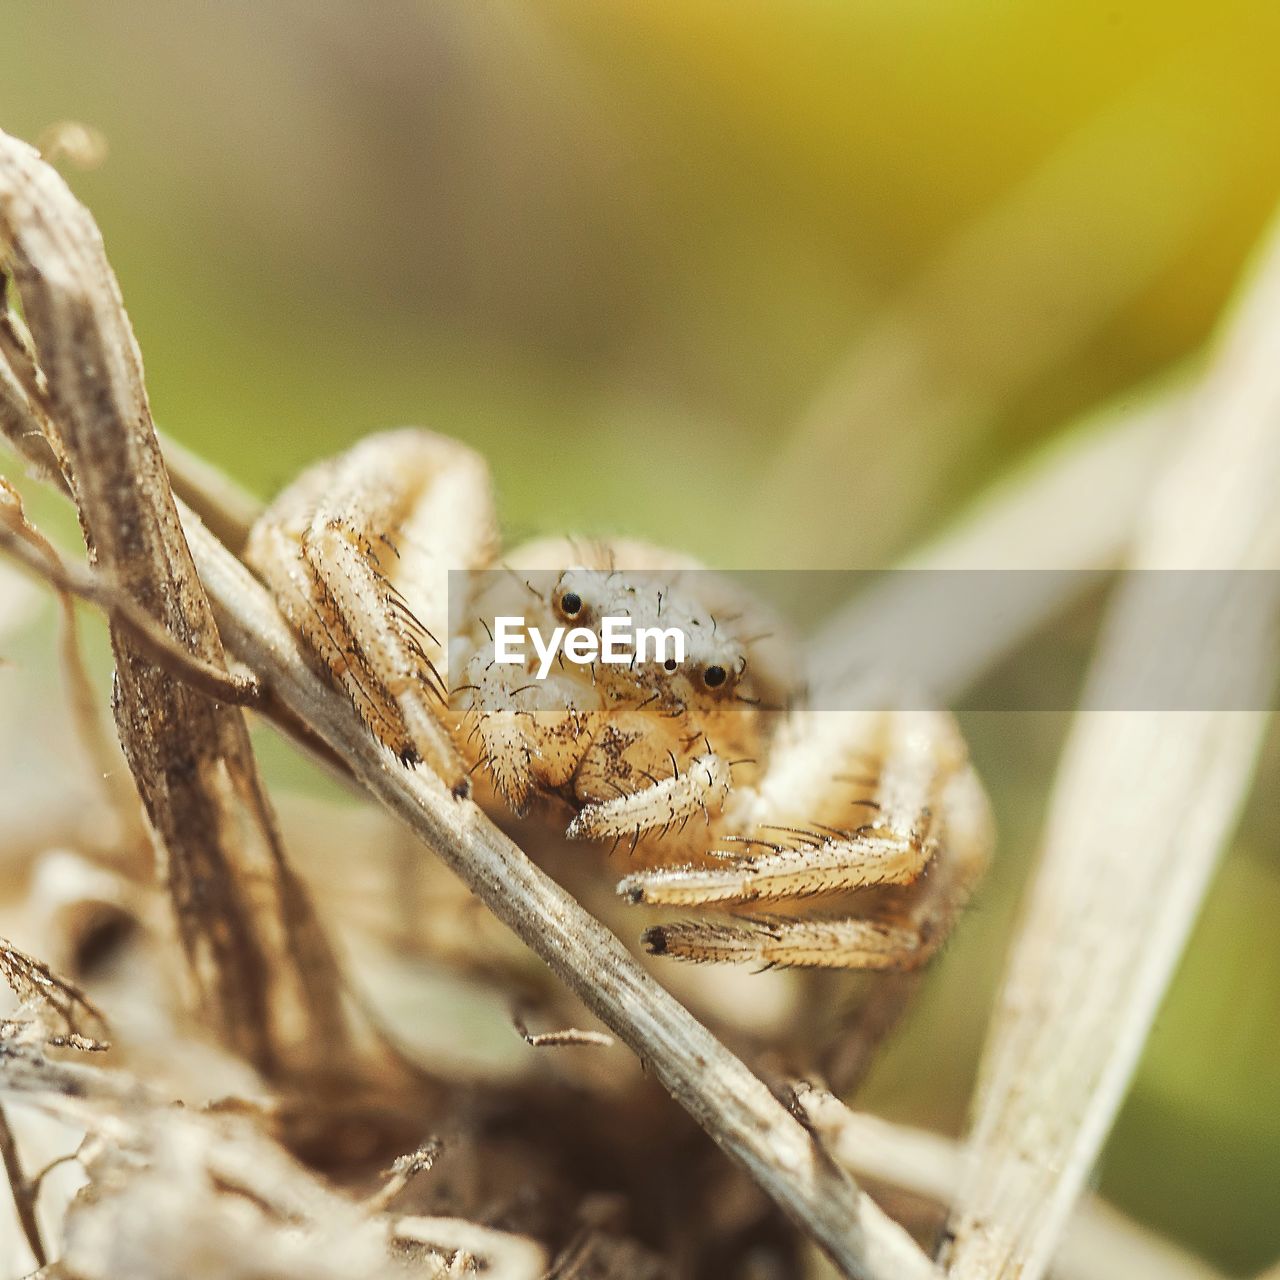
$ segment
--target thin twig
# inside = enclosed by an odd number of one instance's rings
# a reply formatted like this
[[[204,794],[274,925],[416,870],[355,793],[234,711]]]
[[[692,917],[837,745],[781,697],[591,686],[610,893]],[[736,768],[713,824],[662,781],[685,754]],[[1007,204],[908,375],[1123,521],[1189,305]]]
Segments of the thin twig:
[[[240,553],[252,525],[261,512],[263,504],[223,471],[164,433],[158,433],[162,451],[174,493],[194,509],[217,538],[236,554]]]
[[[114,843],[114,855],[124,865],[141,870],[142,861],[149,859],[149,846],[137,793],[128,774],[120,768],[122,761],[118,743],[109,731],[97,695],[86,668],[78,628],[74,596],[60,570],[66,567],[55,548],[26,520],[18,494],[0,476],[0,545],[37,575],[53,585],[60,605],[59,652],[69,711],[87,761],[109,807],[116,816],[118,836]]]
[[[77,986],[51,969],[46,963],[16,947],[5,938],[0,938],[0,976],[18,998],[24,1010],[30,1010],[46,1044],[65,1044],[88,1051],[98,1051],[108,1048],[106,1021],[101,1012]]]
[[[48,1264],[48,1257],[37,1218],[35,1198],[40,1181],[28,1179],[22,1165],[5,1109],[0,1105],[0,1156],[6,1172],[20,1225],[37,1267],[42,1268]]]
[[[225,1043],[271,1076],[351,1071],[359,1037],[343,998],[341,975],[306,893],[288,864],[239,709],[205,697],[158,665],[117,614],[110,634],[117,665],[115,706],[117,729],[147,814],[191,974],[211,1026]],[[96,225],[59,176],[29,146],[0,133],[0,241],[22,305],[30,340],[4,307],[0,337],[0,428],[30,457],[33,437],[42,437],[76,502],[92,561],[116,593],[131,598],[201,664],[225,670],[224,658],[214,619],[185,544],[153,427],[139,351]]]
[[[367,1210],[373,1214],[384,1212],[392,1201],[416,1178],[430,1171],[443,1150],[443,1145],[439,1140],[429,1139],[412,1152],[398,1158],[383,1176],[385,1180],[382,1186],[364,1202]]]
[[[164,1102],[146,1086],[119,1070],[110,1070],[76,1061],[50,1058],[40,1047],[0,1036],[0,1094],[38,1099],[72,1124],[80,1122],[87,1105],[128,1107],[136,1104],[159,1105]]]
[[[389,1234],[393,1243],[400,1245],[410,1244],[448,1254],[462,1252],[478,1260],[485,1274],[493,1273],[505,1280],[537,1280],[545,1274],[548,1262],[547,1252],[542,1246],[529,1238],[480,1226],[461,1218],[404,1216],[391,1220]]]
[[[961,1181],[963,1153],[959,1144],[940,1135],[892,1123],[875,1116],[852,1111],[828,1092],[799,1086],[795,1097],[805,1116],[836,1159],[860,1179],[893,1186],[947,1206]],[[1136,1277],[1158,1277],[1162,1280],[1224,1280],[1210,1265],[1160,1238],[1094,1196],[1086,1195],[1077,1207],[1053,1262],[1054,1280],[1132,1280]]]
[[[529,1030],[522,1007],[516,1006],[511,1014],[513,1028],[523,1041],[531,1047],[539,1048],[550,1047],[612,1047],[615,1042],[611,1036],[598,1031],[573,1028],[565,1028],[547,1032],[535,1033]]]
[[[64,600],[70,595],[98,606],[113,621],[129,629],[137,643],[157,665],[210,699],[234,705],[255,706],[262,700],[254,682],[236,675],[181,647],[154,617],[92,570],[65,561],[48,541],[26,520],[18,493],[0,477],[0,548],[38,577],[49,583]],[[80,691],[80,677],[71,680],[81,702],[92,701]],[[69,613],[65,620],[68,632],[74,635],[74,615]],[[79,661],[67,664],[76,672],[83,672]]]

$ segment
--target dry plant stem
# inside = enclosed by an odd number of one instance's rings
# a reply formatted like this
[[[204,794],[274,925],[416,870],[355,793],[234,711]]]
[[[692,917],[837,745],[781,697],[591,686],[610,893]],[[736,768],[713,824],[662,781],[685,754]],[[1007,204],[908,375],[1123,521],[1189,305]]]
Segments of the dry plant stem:
[[[209,529],[224,545],[238,555],[247,539],[250,528],[261,512],[262,504],[221,470],[164,433],[159,433],[160,443],[174,494],[196,511]]]
[[[198,1258],[207,1272],[223,1275],[375,1275],[436,1273],[436,1263],[464,1253],[494,1280],[532,1280],[545,1272],[548,1257],[535,1241],[454,1219],[405,1217],[382,1212],[383,1205],[349,1199],[288,1155],[246,1114],[191,1109],[146,1092],[121,1071],[83,1068],[70,1075],[32,1043],[19,1051],[0,1043],[0,1092],[88,1132],[76,1155],[94,1190],[70,1205],[58,1276],[188,1275]],[[425,1149],[402,1161],[410,1173],[430,1157]],[[409,1266],[403,1272],[391,1262],[401,1256]]]
[[[460,1218],[404,1216],[394,1220],[389,1229],[393,1243],[422,1245],[443,1253],[462,1252],[474,1258],[485,1259],[484,1271],[495,1273],[505,1280],[538,1280],[547,1273],[548,1257],[544,1248],[528,1238],[486,1228]]]
[[[1131,1280],[1135,1277],[1156,1277],[1160,1280],[1228,1280],[1223,1274],[1203,1260],[1143,1228],[1103,1201],[1086,1196],[1071,1218],[1064,1238],[1059,1246],[1052,1269],[1053,1280]]]
[[[38,1269],[47,1265],[48,1257],[38,1223],[35,1201],[39,1183],[28,1178],[21,1164],[13,1134],[4,1109],[0,1106],[0,1157],[7,1175],[19,1223]]]
[[[10,1033],[25,1026],[42,1028],[47,1044],[66,1044],[88,1051],[108,1049],[107,1026],[102,1014],[75,985],[55,972],[41,960],[24,952],[5,939],[0,937],[0,976],[18,998],[22,1009],[32,1014],[32,1021],[27,1023],[16,1021],[1,1025]]]
[[[945,1206],[953,1196],[961,1178],[963,1154],[959,1144],[940,1135],[895,1124],[868,1114],[852,1112],[832,1094],[799,1086],[797,1104],[834,1157],[859,1178],[897,1187]],[[1053,1262],[1053,1280],[1131,1280],[1135,1277],[1158,1277],[1162,1280],[1224,1280],[1213,1267],[1157,1237],[1095,1197],[1086,1195],[1078,1206]]]
[[[383,1213],[390,1204],[409,1184],[416,1177],[429,1171],[438,1159],[443,1148],[439,1141],[431,1139],[410,1154],[400,1157],[386,1173],[384,1185],[366,1200],[365,1205],[369,1213]]]
[[[83,1118],[82,1109],[86,1103],[128,1107],[140,1104],[159,1106],[165,1102],[122,1072],[88,1065],[76,1060],[52,1059],[40,1048],[10,1039],[0,1039],[0,1092],[20,1099],[53,1100],[58,1114],[65,1117],[68,1124],[78,1124]]]
[[[830,1256],[845,1276],[899,1280],[937,1275],[910,1237],[826,1160],[803,1127],[778,1103],[769,1090],[639,966],[623,945],[536,866],[471,803],[453,798],[429,770],[407,771],[375,742],[346,698],[313,673],[265,591],[193,516],[184,513],[189,542],[229,647],[297,720],[304,722],[345,760],[355,778],[446,862],[500,918],[574,990],[597,1016],[647,1064],[667,1090]]]
[[[63,602],[65,632],[71,636],[69,660],[65,663],[83,733],[91,742],[100,722],[92,709],[95,699],[85,677],[75,636],[71,596],[99,606],[112,621],[129,630],[137,644],[155,663],[208,698],[234,705],[254,706],[260,699],[254,683],[228,673],[226,669],[181,647],[159,623],[130,597],[114,589],[96,573],[64,561],[51,544],[26,521],[17,495],[0,476],[0,548],[52,586]]]
[[[1069,736],[1053,793],[1040,864],[1010,957],[986,1047],[967,1164],[951,1222],[950,1274],[968,1280],[1042,1276],[1113,1121],[1161,999],[1248,789],[1267,717],[1262,710],[1080,712]],[[1280,237],[1273,242],[1192,406],[1192,433],[1154,489],[1137,537],[1132,563],[1136,569],[1275,569],[1280,563],[1280,324]],[[1184,616],[1177,644],[1201,661],[1188,680],[1221,678],[1221,654],[1234,651],[1233,673],[1249,707],[1267,707],[1275,677],[1275,598],[1253,599],[1270,590],[1275,574],[1265,572],[1244,595],[1190,623]],[[1150,574],[1125,580],[1092,667],[1087,702],[1112,706],[1116,689],[1143,698],[1133,660],[1151,621]]]
[[[118,745],[107,729],[98,707],[98,698],[85,666],[79,639],[73,589],[66,580],[72,575],[53,546],[26,521],[18,494],[0,476],[0,545],[38,576],[52,583],[57,593],[62,616],[59,637],[61,665],[72,719],[92,772],[111,811],[116,814],[119,828],[116,850],[123,863],[131,866],[145,859],[148,843],[135,788],[119,768],[120,758]]]
[[[237,676],[232,677],[184,650],[158,625],[142,620],[150,616],[125,603],[97,578],[87,577],[65,564],[67,589],[104,607],[120,607],[122,622],[135,625],[141,645],[152,644],[155,657],[177,677],[217,699],[236,705],[258,706],[270,693]],[[0,433],[35,477],[46,482],[70,499],[68,488],[44,432],[47,428],[14,370],[25,358],[23,344],[13,341],[12,315],[0,313]],[[231,480],[203,461],[186,467],[184,487],[195,500],[191,507],[202,516],[209,514],[216,526],[228,530],[241,542],[248,532],[244,522],[252,499]],[[339,782],[350,786],[352,781],[344,763],[303,725],[278,706],[260,707],[271,718],[282,725]],[[162,443],[166,461],[177,447],[171,440]],[[28,566],[53,582],[40,565]],[[194,455],[183,454],[190,462]]]
[[[150,822],[195,987],[214,1033],[269,1075],[320,1073],[345,1059],[349,1042],[338,971],[303,890],[288,865],[255,767],[242,714],[196,693],[153,662],[128,626],[113,620],[110,633],[117,664],[115,706],[118,731]],[[37,352],[38,371],[5,341],[9,370],[2,389],[21,388],[27,404],[5,404],[6,427],[27,408],[44,429],[75,499],[92,559],[113,589],[135,601],[201,663],[225,666],[213,617],[186,547],[154,433],[143,383],[140,355],[94,222],[56,173],[26,145],[0,134],[0,235]]]
[[[547,1032],[536,1033],[529,1030],[522,1007],[518,1006],[512,1009],[511,1017],[514,1030],[527,1045],[534,1048],[561,1047],[593,1047],[610,1048],[615,1042],[611,1036],[597,1031],[572,1028],[559,1029]]]

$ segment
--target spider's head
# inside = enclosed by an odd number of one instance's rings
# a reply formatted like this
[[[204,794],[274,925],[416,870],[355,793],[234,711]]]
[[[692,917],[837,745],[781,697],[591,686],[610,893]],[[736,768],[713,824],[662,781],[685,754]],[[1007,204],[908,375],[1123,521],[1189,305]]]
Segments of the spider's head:
[[[690,586],[697,578],[666,571],[605,569],[574,567],[559,574],[547,598],[557,624],[570,628],[585,627],[604,639],[607,619],[624,619],[634,658],[620,663],[606,659],[594,666],[590,679],[618,702],[651,704],[656,714],[671,713],[694,707],[711,707],[732,702],[743,684],[748,664],[747,647],[730,620],[716,618]]]
[[[653,588],[639,594],[641,604],[636,613],[638,627],[641,623],[660,639],[661,648],[652,647],[638,673],[642,682],[669,706],[711,706],[732,699],[747,672],[747,648],[731,623],[716,618],[692,592],[687,591],[687,582],[667,584],[661,595]]]

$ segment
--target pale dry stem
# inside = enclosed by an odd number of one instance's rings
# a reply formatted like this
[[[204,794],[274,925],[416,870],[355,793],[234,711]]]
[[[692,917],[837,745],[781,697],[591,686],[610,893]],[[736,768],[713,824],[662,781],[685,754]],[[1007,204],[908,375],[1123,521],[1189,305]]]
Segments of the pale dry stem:
[[[117,610],[110,629],[117,665],[115,704],[117,728],[147,814],[196,990],[211,1026],[222,1040],[269,1075],[320,1074],[351,1057],[352,1043],[338,970],[303,889],[288,866],[238,709],[208,699],[158,665]],[[226,674],[223,653],[210,609],[183,540],[143,387],[140,355],[96,226],[57,174],[24,144],[0,134],[0,241],[22,305],[32,344],[6,314],[0,426],[29,455],[33,433],[45,437],[76,502],[92,560],[110,595],[130,598],[202,666]]]
[[[42,1268],[48,1264],[48,1254],[37,1218],[35,1200],[38,1183],[31,1180],[23,1167],[5,1110],[0,1106],[0,1155],[7,1177],[19,1223],[37,1268]]]
[[[801,1086],[797,1088],[797,1103],[835,1158],[861,1180],[898,1188],[930,1200],[943,1209],[952,1201],[962,1177],[963,1151],[959,1143],[937,1134],[892,1123],[872,1115],[852,1111],[830,1093]],[[1086,1194],[1077,1207],[1053,1261],[1053,1280],[1224,1280],[1220,1273],[1203,1261],[1165,1241],[1094,1196]]]
[[[1276,673],[1275,600],[1251,597],[1272,587],[1280,555],[1280,316],[1280,241],[1274,239],[1191,409],[1193,431],[1160,477],[1144,512],[1130,565],[1138,570],[1267,570],[1245,591],[1175,641],[1201,661],[1189,678],[1221,675],[1205,667],[1227,651],[1235,654],[1237,688],[1247,692],[1252,710],[1082,711],[1073,724],[1055,785],[1040,865],[1017,934],[986,1047],[966,1170],[952,1217],[951,1275],[967,1278],[1035,1280],[1045,1272],[1130,1081],[1150,1026],[1251,781]],[[1086,703],[1097,706],[1136,680],[1130,659],[1148,631],[1153,574],[1126,578],[1092,665]]]

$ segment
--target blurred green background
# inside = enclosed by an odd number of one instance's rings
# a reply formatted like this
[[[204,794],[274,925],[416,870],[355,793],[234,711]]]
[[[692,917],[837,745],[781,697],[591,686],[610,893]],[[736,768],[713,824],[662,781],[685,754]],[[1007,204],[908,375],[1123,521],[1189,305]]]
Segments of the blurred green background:
[[[6,0],[0,40],[0,127],[31,139],[68,117],[100,128],[110,145],[106,164],[71,179],[100,222],[144,351],[155,416],[169,431],[267,494],[308,461],[378,427],[415,421],[462,436],[491,458],[509,534],[565,529],[636,532],[738,566],[880,566],[935,528],[982,485],[1077,414],[1119,396],[1202,346],[1280,195],[1280,7],[1271,0],[1200,3],[932,0],[552,0],[520,4],[81,0]],[[1274,740],[1243,831],[1211,898],[1102,1167],[1101,1189],[1120,1206],[1242,1273],[1280,1255],[1280,862],[1279,751]],[[1062,726],[1061,718],[972,715],[968,728],[1002,814],[1002,857],[993,882],[872,1084],[868,1100],[888,1114],[957,1129]]]

